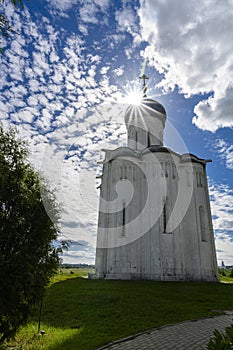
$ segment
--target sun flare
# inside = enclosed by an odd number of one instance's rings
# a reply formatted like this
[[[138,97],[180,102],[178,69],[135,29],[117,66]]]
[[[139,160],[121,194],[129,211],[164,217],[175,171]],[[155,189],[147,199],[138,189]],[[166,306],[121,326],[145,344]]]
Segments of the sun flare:
[[[142,95],[141,92],[137,91],[132,91],[126,96],[125,100],[126,98],[126,103],[136,105],[140,105],[142,99]]]

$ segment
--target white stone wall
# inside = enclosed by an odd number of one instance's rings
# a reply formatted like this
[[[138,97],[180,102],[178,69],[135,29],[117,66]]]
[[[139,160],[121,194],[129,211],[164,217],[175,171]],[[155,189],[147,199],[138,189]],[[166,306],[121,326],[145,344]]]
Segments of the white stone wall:
[[[194,163],[190,161],[182,162],[182,157],[172,152],[139,153],[137,157],[123,156],[128,152],[127,148],[121,148],[121,152],[114,158],[104,164],[101,191],[101,195],[96,260],[96,273],[99,278],[131,279],[136,278],[163,280],[204,280],[217,281],[216,257],[209,204],[207,183],[205,171],[205,164]]]
[[[158,111],[147,108],[138,108],[138,106],[131,106],[128,110],[125,117],[126,125],[128,133],[128,146],[129,148],[142,151],[142,150],[151,145],[163,145],[163,133],[165,125],[166,116]]]

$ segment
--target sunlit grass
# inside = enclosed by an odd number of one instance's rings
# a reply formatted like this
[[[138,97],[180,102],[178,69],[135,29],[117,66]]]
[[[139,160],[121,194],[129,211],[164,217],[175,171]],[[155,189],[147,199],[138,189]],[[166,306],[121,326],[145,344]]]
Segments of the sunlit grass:
[[[86,268],[61,268],[56,275],[55,274],[51,280],[51,284],[58,282],[60,282],[66,280],[70,278],[81,277],[87,278],[88,277],[88,273],[93,273],[94,271],[94,269]]]
[[[93,350],[106,343],[147,329],[191,319],[195,319],[204,316],[211,316],[217,314],[215,310],[233,310],[233,284],[217,283],[171,283],[147,281],[117,281],[89,280],[75,276],[83,273],[77,270],[72,274],[67,270],[53,279],[53,283],[48,288],[43,304],[41,329],[45,331],[45,335],[38,335],[37,329],[38,325],[39,309],[35,312],[27,327],[23,327],[18,333],[15,342],[7,344],[18,350],[40,350],[44,349],[53,350]]]
[[[14,349],[31,350],[40,350],[57,349],[62,348],[63,344],[71,344],[70,350],[72,347],[73,337],[78,335],[81,331],[81,329],[65,329],[54,327],[48,326],[42,323],[42,328],[44,332],[44,335],[38,334],[37,329],[38,331],[38,324],[31,322],[26,326],[20,329],[15,338],[15,340],[10,342],[9,346]],[[7,349],[7,347],[2,347],[2,349]]]

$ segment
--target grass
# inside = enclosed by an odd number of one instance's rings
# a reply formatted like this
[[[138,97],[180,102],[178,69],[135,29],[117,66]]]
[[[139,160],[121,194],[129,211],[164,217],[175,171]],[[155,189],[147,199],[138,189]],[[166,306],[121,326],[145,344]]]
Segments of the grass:
[[[38,310],[31,319],[28,325],[19,331],[14,342],[9,343],[14,349],[31,350],[91,350],[109,342],[144,330],[164,325],[201,317],[216,315],[218,312],[212,310],[228,310],[233,309],[233,284],[219,283],[172,283],[148,281],[116,281],[90,280],[79,277],[81,272],[77,270],[72,275],[68,270],[54,277],[52,284],[48,288],[43,304],[42,321],[41,329],[45,330],[45,336],[37,335],[38,319]]]

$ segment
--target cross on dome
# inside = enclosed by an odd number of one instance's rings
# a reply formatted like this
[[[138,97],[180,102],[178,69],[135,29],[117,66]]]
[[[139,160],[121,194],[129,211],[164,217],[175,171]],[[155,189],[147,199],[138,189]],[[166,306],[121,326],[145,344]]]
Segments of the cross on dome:
[[[140,79],[144,80],[143,81],[142,92],[143,90],[143,98],[146,98],[147,96],[146,91],[147,93],[147,87],[146,80],[150,79],[144,74],[140,76]]]

